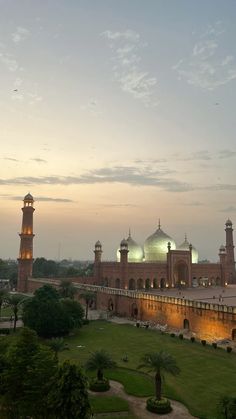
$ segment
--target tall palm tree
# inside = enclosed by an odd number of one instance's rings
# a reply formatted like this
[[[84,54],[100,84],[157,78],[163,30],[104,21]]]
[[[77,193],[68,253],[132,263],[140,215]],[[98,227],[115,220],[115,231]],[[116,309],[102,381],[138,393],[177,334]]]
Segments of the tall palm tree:
[[[144,355],[141,359],[142,363],[138,368],[146,368],[148,372],[155,371],[155,394],[157,401],[161,400],[162,392],[162,383],[164,376],[165,372],[175,375],[179,374],[180,370],[177,365],[175,359],[168,353],[164,351],[159,351],[161,352],[148,353]]]
[[[92,353],[85,364],[85,369],[88,371],[97,371],[97,379],[98,381],[102,381],[104,377],[104,370],[106,369],[113,368],[116,366],[116,362],[114,361],[109,353],[102,349],[96,351]]]
[[[15,332],[16,328],[16,323],[18,319],[18,312],[20,307],[26,299],[27,298],[23,295],[19,294],[7,294],[4,300],[8,306],[12,309],[14,317],[13,329]]]
[[[90,304],[92,304],[92,303],[95,299],[95,295],[97,295],[93,292],[91,291],[87,291],[85,292],[80,294],[79,297],[83,299],[84,299],[86,305],[85,314],[85,318],[87,321],[88,313],[88,309]]]
[[[74,285],[72,283],[70,279],[62,279],[59,286],[59,294],[64,298],[69,298],[73,299],[75,295],[76,291],[76,289]]]

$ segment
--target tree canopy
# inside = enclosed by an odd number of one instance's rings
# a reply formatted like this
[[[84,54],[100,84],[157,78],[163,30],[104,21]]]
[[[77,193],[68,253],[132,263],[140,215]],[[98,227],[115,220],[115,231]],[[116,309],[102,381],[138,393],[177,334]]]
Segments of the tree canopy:
[[[81,326],[84,313],[83,309],[79,302],[70,300],[68,301],[61,299],[57,290],[50,285],[45,285],[37,290],[36,289],[35,295],[24,304],[22,317],[25,325],[36,331],[39,336],[44,337],[62,336],[68,334],[71,329]]]

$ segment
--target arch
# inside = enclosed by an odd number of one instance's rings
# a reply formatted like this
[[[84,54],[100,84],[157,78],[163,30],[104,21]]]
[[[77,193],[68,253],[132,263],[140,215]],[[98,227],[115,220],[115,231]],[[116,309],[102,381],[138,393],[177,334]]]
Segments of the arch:
[[[192,281],[192,287],[198,287],[199,285],[198,280],[196,276],[193,276]]]
[[[114,304],[112,299],[110,298],[108,301],[108,311],[113,311],[114,309]]]
[[[119,290],[120,286],[120,280],[118,277],[115,282],[115,288],[118,288]]]
[[[140,277],[137,281],[137,288],[139,289],[143,289],[144,287],[143,283],[143,279],[141,278]]]
[[[215,282],[216,280],[216,286],[220,286],[221,285],[221,281],[219,276],[217,276]]]
[[[108,278],[107,277],[105,278],[104,279],[103,285],[106,287],[110,286],[108,284]]]
[[[150,280],[148,277],[145,281],[145,289],[148,290],[150,289]]]
[[[183,322],[183,327],[185,330],[189,330],[190,328],[189,320],[185,318]]]
[[[189,269],[187,264],[186,263],[186,262],[181,260],[176,263],[174,267],[174,279],[175,285],[182,287],[184,287],[188,286],[189,278]]]
[[[166,282],[165,278],[161,278],[160,281],[160,288],[162,289],[166,287]]]
[[[158,287],[158,282],[157,278],[154,278],[153,281],[153,289],[157,289]]]
[[[232,329],[232,340],[236,341],[236,329]]]
[[[129,290],[135,290],[136,287],[135,284],[136,286],[135,281],[132,277],[129,281]]]
[[[137,319],[138,315],[138,308],[136,303],[132,303],[131,308],[131,317]]]

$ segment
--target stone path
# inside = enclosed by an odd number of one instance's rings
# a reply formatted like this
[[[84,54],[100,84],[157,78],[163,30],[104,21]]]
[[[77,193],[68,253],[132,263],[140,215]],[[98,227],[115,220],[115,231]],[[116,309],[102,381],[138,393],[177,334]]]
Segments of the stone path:
[[[142,419],[152,419],[156,418],[161,417],[168,419],[189,419],[194,418],[188,411],[186,407],[182,404],[176,401],[170,401],[173,409],[171,413],[163,415],[151,413],[146,410],[146,398],[141,397],[137,397],[129,395],[125,392],[121,383],[111,380],[110,379],[111,390],[101,393],[90,392],[90,393],[101,397],[105,395],[108,396],[118,396],[128,401],[131,412],[136,415],[137,418]],[[99,415],[96,416],[99,418]]]

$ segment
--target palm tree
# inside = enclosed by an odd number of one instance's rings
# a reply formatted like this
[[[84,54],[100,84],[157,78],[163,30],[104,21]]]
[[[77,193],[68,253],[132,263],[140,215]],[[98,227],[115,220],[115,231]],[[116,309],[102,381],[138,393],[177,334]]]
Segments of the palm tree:
[[[96,351],[92,353],[85,364],[85,369],[88,371],[97,371],[97,379],[98,381],[102,381],[104,377],[103,373],[105,369],[114,368],[116,365],[109,353],[108,354],[105,350],[101,349]]]
[[[66,345],[63,338],[52,338],[48,344],[49,346],[52,350],[54,352],[55,360],[58,361],[58,353],[66,349],[68,349],[67,344]]]
[[[83,299],[84,299],[86,305],[85,314],[85,318],[87,321],[88,313],[88,309],[90,304],[92,304],[92,303],[95,299],[95,293],[93,292],[88,291],[83,293],[82,293],[78,296]]]
[[[8,306],[12,309],[14,317],[13,329],[15,332],[16,328],[16,323],[18,319],[18,312],[21,305],[25,300],[27,298],[23,295],[19,294],[7,294],[5,298],[5,301]]]
[[[76,292],[76,288],[75,287],[72,283],[70,279],[62,279],[59,286],[59,294],[64,298],[69,298],[73,299]]]
[[[159,351],[161,352],[148,353],[144,355],[141,359],[142,363],[138,368],[147,368],[148,372],[155,371],[155,395],[157,400],[160,401],[162,394],[162,383],[164,376],[164,372],[170,373],[173,375],[179,374],[180,370],[177,365],[175,359],[168,353],[163,351]]]
[[[6,293],[7,295],[6,289],[2,288],[0,290],[0,318],[1,316],[1,311],[4,300],[5,302]]]

